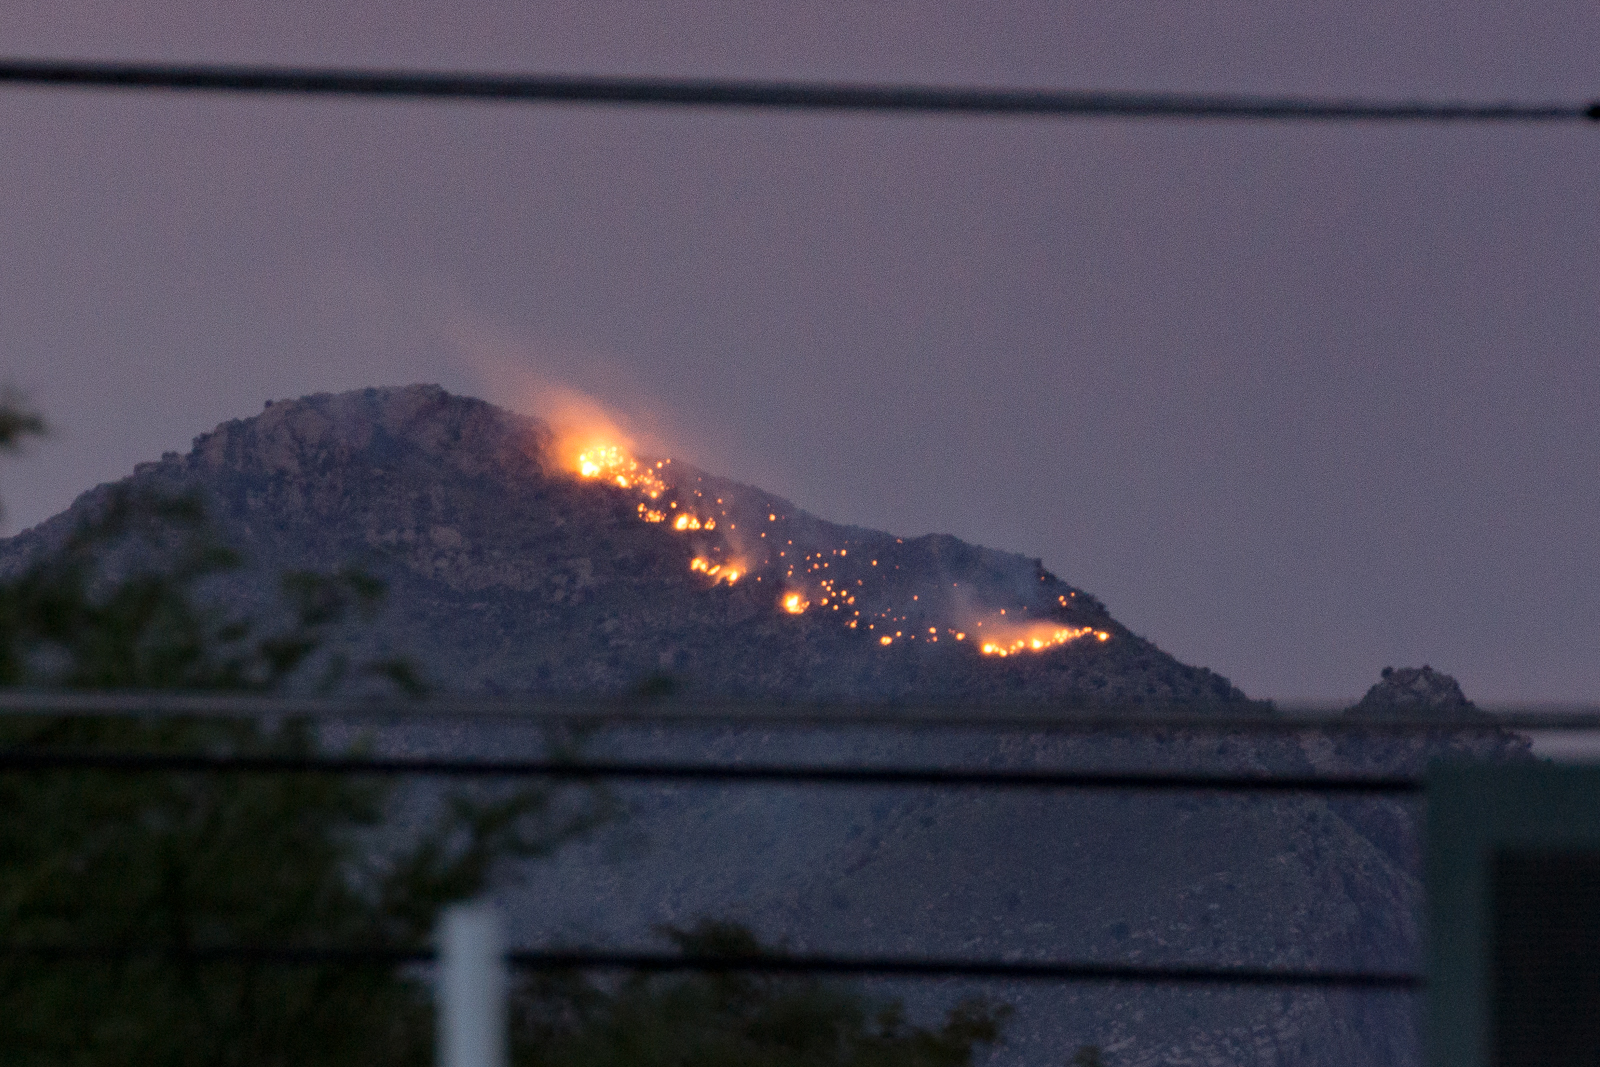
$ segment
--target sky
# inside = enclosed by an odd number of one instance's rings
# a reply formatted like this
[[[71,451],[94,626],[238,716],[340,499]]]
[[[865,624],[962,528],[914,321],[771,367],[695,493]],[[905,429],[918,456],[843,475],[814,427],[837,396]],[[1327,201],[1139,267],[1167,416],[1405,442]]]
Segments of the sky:
[[[1481,702],[1600,702],[1600,418],[1600,126],[1399,126],[829,115],[221,97],[0,88],[0,374],[29,393],[56,426],[54,437],[0,468],[7,531],[21,530],[226,419],[253,416],[267,399],[419,380],[525,409],[548,388],[586,394],[670,454],[784,495],[822,517],[913,535],[939,531],[1036,557],[1178,658],[1221,671],[1254,697],[1352,700],[1387,666],[1432,664]],[[1575,101],[1600,97],[1600,8],[1585,2],[1078,2],[539,3],[532,0],[236,3],[0,0],[0,51],[15,57],[389,66],[519,72],[898,81],[1031,87]]]

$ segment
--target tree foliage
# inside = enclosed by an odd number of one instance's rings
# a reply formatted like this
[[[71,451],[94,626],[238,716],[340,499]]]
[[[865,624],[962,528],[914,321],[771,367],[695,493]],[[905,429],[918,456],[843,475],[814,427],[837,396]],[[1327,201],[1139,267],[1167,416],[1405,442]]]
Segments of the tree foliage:
[[[23,396],[11,386],[2,386],[0,390],[0,454],[22,452],[28,439],[45,435],[49,429],[41,414],[31,406]]]
[[[898,1003],[870,1000],[848,987],[821,981],[714,972],[690,977],[634,976],[606,988],[569,977],[533,979],[523,983],[514,999],[516,1062],[532,1067],[745,1067],[966,1067],[976,1046],[997,1041],[1006,1010],[975,999],[956,1006],[937,1029],[909,1025]],[[752,956],[763,948],[747,930],[732,924],[703,922],[688,930],[668,929],[662,932],[684,952],[698,956]]]
[[[30,1064],[267,1064],[420,1063],[431,1060],[429,998],[415,976],[389,968],[206,959],[215,949],[424,948],[440,906],[482,893],[507,864],[547,854],[603,814],[594,794],[539,787],[461,792],[443,798],[429,823],[402,834],[389,824],[390,792],[374,783],[316,774],[240,775],[51,771],[0,775],[0,921],[11,944],[33,949],[0,956],[0,1048]],[[0,584],[0,679],[11,685],[68,689],[272,691],[314,667],[313,685],[327,691],[351,672],[339,658],[317,657],[328,635],[348,617],[372,610],[382,590],[360,573],[290,574],[282,582],[281,601],[264,621],[216,606],[205,584],[239,565],[192,498],[114,491],[61,542]],[[319,751],[317,732],[308,721],[169,717],[13,716],[0,723],[0,739],[12,749],[313,756]],[[408,673],[381,663],[376,673],[411,686]]]
[[[44,435],[47,430],[47,425],[42,415],[29,404],[13,387],[0,388],[0,452],[14,452],[19,450],[27,439]]]

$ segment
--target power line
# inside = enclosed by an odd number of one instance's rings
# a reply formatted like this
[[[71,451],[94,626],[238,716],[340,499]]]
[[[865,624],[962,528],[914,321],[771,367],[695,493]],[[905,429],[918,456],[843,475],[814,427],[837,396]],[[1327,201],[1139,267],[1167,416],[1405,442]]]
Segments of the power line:
[[[512,952],[507,956],[511,965],[524,969],[550,970],[584,966],[649,971],[752,972],[786,974],[822,974],[844,976],[956,977],[1019,980],[1134,982],[1145,984],[1185,984],[1323,987],[1414,990],[1422,988],[1424,979],[1411,973],[1214,966],[1180,966],[1081,962],[855,958],[821,956],[677,957],[664,954]]]
[[[1266,987],[1303,987],[1411,991],[1423,989],[1425,979],[1409,972],[1234,966],[1102,963],[1082,961],[1043,961],[913,957],[853,957],[822,954],[774,954],[718,955],[570,950],[518,950],[507,953],[507,962],[516,969],[530,971],[601,969],[658,973],[685,972],[857,977],[956,978],[1020,981],[1131,982],[1146,984],[1227,985]],[[195,963],[248,963],[279,966],[356,966],[379,967],[427,964],[437,960],[434,951],[380,948],[286,948],[230,946],[171,948],[132,946],[64,946],[15,944],[0,946],[0,954],[65,962],[111,962],[143,957],[165,957]]]
[[[1376,718],[1343,715],[1331,708],[1241,711],[1231,708],[1196,711],[1192,706],[1106,705],[988,705],[980,703],[835,702],[696,700],[441,697],[422,700],[395,698],[357,700],[230,694],[143,692],[0,691],[0,714],[155,717],[292,718],[340,722],[480,721],[535,727],[758,727],[955,729],[1073,733],[1120,732],[1380,733],[1440,732],[1462,734],[1559,730],[1600,731],[1600,707],[1511,707],[1469,717],[1405,714]]]
[[[714,764],[637,761],[505,760],[429,758],[331,757],[53,750],[48,748],[0,749],[0,771],[93,770],[126,773],[161,773],[342,774],[383,776],[494,777],[713,783],[1013,789],[1094,789],[1400,795],[1420,792],[1424,785],[1416,777],[1360,775],[1349,776],[1210,773]]]
[[[850,83],[529,75],[236,65],[182,65],[0,59],[0,82],[31,86],[427,99],[860,112],[970,114],[1023,116],[1418,122],[1535,122],[1600,121],[1600,102],[1395,101],[1222,94],[1107,92]]]

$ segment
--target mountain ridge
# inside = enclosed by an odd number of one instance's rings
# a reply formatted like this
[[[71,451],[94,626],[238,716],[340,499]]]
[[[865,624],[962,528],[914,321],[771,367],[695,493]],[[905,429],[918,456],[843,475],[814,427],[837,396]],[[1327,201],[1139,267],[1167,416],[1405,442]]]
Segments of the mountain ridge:
[[[664,679],[685,694],[731,698],[920,700],[1244,706],[1249,699],[1214,671],[1186,666],[1115,621],[1101,602],[1046,570],[1040,561],[931,533],[913,539],[823,520],[766,491],[661,459],[663,499],[573,472],[550,425],[434,386],[417,385],[270,401],[256,417],[230,420],[197,437],[190,452],[139,465],[123,485],[203,490],[218,521],[256,567],[362,564],[390,583],[392,608],[377,624],[395,647],[419,646],[436,689],[458,693],[619,695]],[[7,541],[3,556],[13,561],[42,549],[110,489],[101,485],[62,514]],[[448,655],[438,645],[456,634]]]

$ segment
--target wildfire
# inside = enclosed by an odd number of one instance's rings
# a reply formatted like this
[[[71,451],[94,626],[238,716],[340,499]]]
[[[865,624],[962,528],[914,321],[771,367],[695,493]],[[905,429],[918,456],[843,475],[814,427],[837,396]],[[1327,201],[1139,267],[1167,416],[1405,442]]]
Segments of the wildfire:
[[[673,531],[681,532],[714,531],[717,527],[716,519],[710,516],[702,517],[688,510],[679,510],[677,501],[671,501],[662,506],[654,506],[669,489],[662,475],[672,461],[666,458],[653,464],[638,461],[624,446],[613,443],[595,443],[575,452],[572,469],[581,479],[598,481],[640,494],[645,498],[636,504],[636,514],[641,521],[668,524]],[[713,579],[713,585],[724,581],[731,585],[747,572],[744,564],[731,561],[714,562],[704,557],[695,557],[690,564],[690,569]],[[675,512],[669,520],[669,512]]]
[[[720,564],[712,562],[703,557],[697,557],[690,562],[690,569],[703,574],[714,579],[714,583],[725,581],[731,585],[738,581],[744,572],[739,569],[739,564]]]
[[[857,608],[857,594],[868,595],[867,576],[884,572],[861,569],[846,549],[805,551],[790,540],[764,542],[779,551],[764,564],[778,566],[779,573],[766,575],[790,584],[776,604],[784,613],[799,616],[816,606],[825,617],[838,612],[840,622],[850,631],[865,623],[864,638],[885,647],[904,642],[966,641],[970,632],[949,626],[929,626],[930,605],[914,593],[906,603],[874,611],[864,603]],[[609,485],[636,495],[636,515],[641,521],[660,524],[681,535],[701,535],[717,530],[719,519],[727,520],[730,512],[711,508],[711,497],[689,484],[668,485],[670,458],[651,462],[637,460],[621,435],[594,430],[581,446],[571,443],[562,448],[576,477]],[[1110,632],[1045,620],[1025,621],[1001,608],[998,616],[971,623],[973,644],[983,656],[1007,657],[1028,652],[1037,653],[1087,639],[1103,643],[1111,639]],[[734,584],[748,575],[751,564],[743,558],[724,558],[723,554],[739,550],[720,534],[713,538],[694,536],[690,571],[710,579],[710,585]],[[1056,597],[1059,606],[1071,608],[1076,592]],[[879,559],[861,560],[870,568],[879,568]],[[778,523],[781,517],[769,511],[767,523]]]
[[[1005,626],[1006,632],[996,638],[991,632],[988,639],[980,642],[980,654],[1004,657],[1026,651],[1042,651],[1091,636],[1102,643],[1111,639],[1108,632],[1095,630],[1091,627],[1065,627],[1053,624],[1042,623],[1029,626]]]
[[[576,454],[575,469],[581,478],[603,480],[620,488],[637,490],[652,500],[658,499],[667,488],[656,467],[640,463],[620,446],[613,444],[592,445]]]

